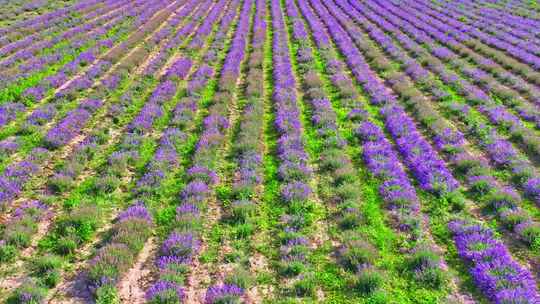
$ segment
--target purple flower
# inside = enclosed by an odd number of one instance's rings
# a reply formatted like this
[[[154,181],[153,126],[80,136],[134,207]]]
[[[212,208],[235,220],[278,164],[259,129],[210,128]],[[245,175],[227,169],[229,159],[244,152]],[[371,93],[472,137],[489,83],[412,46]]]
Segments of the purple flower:
[[[117,88],[120,83],[120,76],[116,74],[112,74],[109,76],[102,80],[102,84],[109,90],[113,90]]]
[[[230,284],[224,284],[222,285],[216,285],[210,286],[207,290],[205,298],[205,304],[224,303],[238,303],[240,297],[244,294],[244,290],[236,285]]]
[[[41,202],[36,200],[31,200],[33,201],[28,201],[24,203],[16,209],[15,208],[14,214],[13,212],[14,217],[21,217],[27,214],[40,214],[48,208],[47,205],[46,205]]]
[[[56,109],[53,105],[47,104],[37,109],[27,118],[27,122],[32,125],[42,125],[52,120],[51,119],[56,115]]]
[[[0,154],[11,154],[15,152],[16,152],[19,147],[19,145],[14,139],[10,138],[0,141]]]
[[[171,256],[183,258],[190,258],[197,254],[200,247],[201,243],[197,236],[192,233],[179,233],[173,232],[163,243],[159,253],[163,256]]]
[[[195,205],[194,204],[184,203],[186,204],[182,204],[176,208],[176,213],[179,215],[189,215],[195,217],[196,217],[200,216],[200,212],[199,208]]]
[[[196,204],[204,201],[210,193],[209,192],[210,190],[207,184],[198,180],[196,180],[191,182],[184,188],[182,192],[181,197],[186,203],[191,203]]]
[[[534,199],[537,204],[540,204],[540,178],[530,178],[526,183],[524,187],[525,188],[525,192]]]
[[[496,138],[492,142],[486,145],[486,149],[487,148],[492,159],[499,165],[505,165],[509,164],[511,160],[517,156],[517,152],[510,143],[502,139]]]
[[[91,117],[91,113],[85,108],[85,103],[77,109],[69,112],[63,120],[61,121],[46,134],[45,139],[46,144],[54,148],[56,148],[65,145],[81,132],[82,128]]]
[[[188,58],[181,58],[174,62],[173,64],[168,70],[166,74],[166,78],[177,77],[180,79],[184,79],[188,74],[190,70],[192,65],[192,61]]]
[[[172,267],[174,268],[175,267],[181,265],[189,265],[192,261],[192,257],[167,256],[159,256],[156,261],[156,266],[161,270],[166,270]]]
[[[205,167],[199,166],[193,166],[187,171],[187,175],[193,180],[197,180],[198,179],[204,181],[205,183],[212,184],[216,184],[219,182],[219,178],[217,174],[213,171]]]
[[[158,187],[163,179],[165,178],[165,174],[163,171],[159,170],[152,170],[143,175],[137,182],[137,186],[138,190],[143,189],[149,189]]]
[[[182,303],[185,297],[184,289],[182,287],[175,283],[164,281],[158,281],[151,286],[147,291],[145,296],[147,301],[158,303],[163,303],[167,302],[176,303]]]
[[[57,88],[61,86],[62,84],[66,82],[68,78],[64,72],[61,71],[56,74],[45,78],[45,82],[48,83],[49,86],[53,88]]]
[[[34,86],[36,87],[32,87],[25,90],[23,94],[24,97],[31,98],[33,102],[35,102],[39,101],[44,98],[46,91],[43,87],[39,86]]]
[[[144,205],[144,204],[140,203],[136,203],[128,208],[118,215],[118,222],[122,222],[135,218],[146,220],[149,224],[152,224],[152,218],[150,214]]]
[[[517,296],[518,303],[528,303],[540,300],[540,296],[537,291],[535,279],[530,272],[515,261],[511,256],[506,246],[494,238],[492,231],[479,225],[472,224],[462,221],[452,221],[449,225],[449,229],[453,232],[456,245],[459,255],[473,264],[470,271],[479,288],[491,299],[497,303],[506,303],[510,296]]]
[[[282,187],[281,191],[281,195],[285,202],[297,202],[306,201],[309,197],[312,191],[311,187],[303,182],[298,181],[296,182],[292,182],[288,183]]]
[[[25,108],[24,104],[8,102],[0,106],[0,126],[3,126],[7,124],[16,118],[17,114],[21,113]]]

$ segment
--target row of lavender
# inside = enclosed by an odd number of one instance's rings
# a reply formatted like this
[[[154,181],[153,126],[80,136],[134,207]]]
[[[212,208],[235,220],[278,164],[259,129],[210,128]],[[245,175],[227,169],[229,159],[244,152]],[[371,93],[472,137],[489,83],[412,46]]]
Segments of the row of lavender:
[[[272,101],[275,115],[273,124],[278,136],[276,144],[276,152],[278,161],[279,195],[279,201],[285,211],[280,218],[278,229],[279,261],[277,269],[279,274],[284,278],[281,289],[285,296],[318,298],[313,264],[310,260],[310,250],[317,249],[317,244],[310,235],[314,229],[314,209],[317,196],[313,187],[314,174],[310,156],[307,152],[305,127],[302,122],[301,100],[298,93],[300,86],[294,74],[295,62],[291,57],[295,56],[291,49],[285,19],[285,10],[279,1],[271,1],[273,33],[272,52],[273,67],[272,71],[273,81]]]
[[[130,130],[120,145],[121,151],[110,156],[109,162],[110,166],[105,166],[106,170],[100,173],[101,177],[96,185],[98,193],[109,193],[117,187],[118,175],[122,175],[126,168],[126,158],[121,156],[130,155],[133,162],[140,163],[137,153],[139,149],[147,130],[140,128],[141,123],[136,123],[143,121],[147,122],[150,120],[143,118],[158,119],[152,112],[145,108],[136,117],[129,113],[135,111],[141,106],[141,102],[133,102],[118,104],[114,111],[121,123],[127,123],[126,118],[132,117],[133,122],[128,129]],[[98,214],[93,212],[96,207],[91,205],[81,203],[80,205],[72,205],[70,213],[55,220],[50,236],[45,241],[44,254],[54,254],[71,255],[79,247],[90,240],[89,238],[100,223]],[[62,180],[62,174],[66,173],[69,178],[74,178],[70,175],[80,173],[84,164],[79,161],[89,162],[93,158],[100,159],[99,152],[95,150],[98,145],[104,145],[103,133],[109,126],[105,125],[96,131],[95,135],[89,137],[75,149],[74,154],[66,167],[60,167],[57,180]],[[170,67],[166,77],[173,79],[184,78],[191,64],[189,60],[181,59]],[[169,94],[175,94],[173,89],[171,93],[171,83],[168,82],[158,87],[150,99],[150,103],[155,104],[162,100],[167,100]],[[121,98],[129,102],[130,91],[138,90],[142,92],[151,82],[137,81]],[[13,227],[9,225],[9,231],[16,231],[16,226],[35,230],[36,227],[15,219]],[[87,230],[83,234],[77,227],[81,225],[87,225]],[[184,17],[192,11],[186,7],[181,16]],[[73,227],[73,230],[67,227]]]
[[[51,130],[43,130],[45,127],[38,127],[42,125],[46,126],[51,124],[49,121],[53,120],[54,116],[63,114],[57,112],[53,105],[49,105],[39,111],[39,109],[28,118],[30,126],[34,126],[27,135],[31,138],[38,136],[43,136],[42,142],[38,141],[28,147],[28,145],[25,146],[26,150],[42,144],[44,148],[50,148],[50,152],[45,151],[52,156],[53,150],[65,145],[82,132],[82,127],[85,126],[92,116],[91,114],[97,111],[104,103],[93,101],[87,107],[88,101],[77,105],[75,109],[66,113],[64,118],[53,124]],[[11,171],[17,171],[19,167],[24,167],[24,160],[10,165],[4,175],[5,182],[2,191],[4,204],[8,203],[18,196],[26,182],[37,170],[23,174],[14,175]],[[18,145],[17,138],[7,139],[6,146],[13,152],[17,151]],[[61,105],[64,99],[57,99],[56,102]],[[18,136],[24,138],[24,134]]]
[[[53,192],[65,192],[74,179],[79,175],[91,158],[95,156],[94,153],[97,147],[104,144],[105,139],[99,135],[104,129],[110,126],[103,126],[103,128],[95,130],[80,144],[74,149],[74,153],[55,171],[53,176],[47,183]],[[128,106],[133,107],[127,103],[130,99],[129,90],[128,93],[124,93],[119,99],[112,96],[113,104],[108,111],[110,114],[120,116],[126,112]],[[180,13],[170,20],[169,26],[174,26],[191,10],[186,6]],[[75,132],[74,128],[69,128],[69,124],[65,123],[52,129],[51,132],[55,130],[60,131],[64,131],[69,134]],[[51,144],[57,136],[52,136],[58,132],[53,132],[47,137],[51,138]],[[57,140],[66,141],[63,137]],[[116,77],[117,72],[110,77]],[[110,88],[112,91],[116,86]],[[137,87],[135,84],[131,87]],[[118,117],[116,123],[118,123]]]
[[[429,144],[420,142],[419,132],[414,135],[415,126],[410,123],[403,125],[403,121],[407,121],[405,112],[397,106],[395,97],[389,95],[378,79],[369,73],[370,69],[359,52],[353,47],[354,43],[344,32],[339,32],[341,25],[337,23],[331,23],[334,17],[321,5],[313,0],[314,8],[323,14],[321,19],[326,23],[339,48],[344,54],[354,75],[370,95],[372,103],[384,102],[388,104],[380,114],[385,118],[391,134],[396,137],[396,141],[401,143],[398,147],[408,166],[417,177],[424,188],[431,191],[439,189],[454,190],[458,183],[453,179],[444,179],[444,177],[451,177],[450,173],[446,170],[443,162],[437,159],[436,152],[429,152]],[[518,294],[508,294],[505,289],[499,290],[492,284],[499,280],[513,280],[507,277],[500,276],[489,284],[480,273],[486,273],[490,268],[479,268],[479,276],[475,277],[483,290],[491,297],[498,299],[512,297]],[[423,171],[418,160],[429,163],[435,161],[439,163],[440,170],[433,172],[443,179],[433,184],[435,180],[423,179]],[[529,273],[529,281],[523,281],[523,287],[513,286],[522,293],[520,296],[524,299],[528,299],[532,293],[533,297],[538,297],[535,291],[535,284],[530,284],[534,281]],[[505,248],[502,252],[490,252],[490,256],[496,262],[489,267],[499,267],[500,261],[508,261],[508,252]],[[415,148],[425,152],[424,154],[410,153],[408,149],[412,148],[411,143],[418,143],[422,145]],[[507,267],[516,268],[520,274],[527,271],[514,264],[506,262]],[[338,15],[339,10],[331,4],[327,4],[333,14],[337,15],[344,19],[344,15]],[[432,155],[433,161],[422,158]],[[491,241],[496,243],[502,247],[501,242]],[[409,140],[400,142],[400,138]],[[380,96],[386,96],[382,101]],[[473,234],[466,235],[475,238]],[[392,118],[396,118],[394,125]]]
[[[92,62],[76,60],[82,56],[94,60],[90,54],[97,54],[111,48],[117,40],[123,40],[128,33],[148,20],[156,10],[140,11],[136,10],[142,6],[149,8],[148,3],[141,3],[126,10],[128,3],[116,7],[111,5],[109,12],[91,21],[74,28],[65,33],[60,41],[49,48],[41,48],[40,44],[36,47],[41,53],[28,49],[24,49],[3,61],[3,81],[1,93],[3,103],[13,102],[30,104],[41,99],[42,95],[58,87],[54,87],[55,80],[62,75],[66,77],[72,76],[80,69],[78,65],[87,66]],[[133,20],[136,16],[140,16],[140,20]]]
[[[53,11],[45,14],[40,15],[30,19],[22,21],[12,25],[1,28],[0,32],[3,38],[0,43],[1,46],[14,42],[24,37],[24,33],[38,33],[47,29],[50,25],[63,21],[71,16],[71,13],[81,11],[91,11],[95,9],[99,6],[100,1],[93,1],[89,0]]]
[[[182,151],[187,136],[174,126],[183,124],[183,108],[179,106],[175,112],[175,117],[170,123],[171,127],[165,130],[153,160],[145,166],[148,155],[144,156],[144,146],[151,142],[149,137],[153,132],[153,128],[163,124],[169,117],[168,110],[177,98],[171,99],[176,93],[176,82],[187,76],[191,66],[191,61],[181,57],[173,63],[163,75],[163,82],[157,87],[147,103],[130,124],[118,151],[112,154],[109,159],[110,166],[105,166],[100,179],[106,187],[103,193],[112,193],[119,185],[110,183],[111,177],[122,176],[128,167],[134,166],[140,168],[142,164],[144,168],[133,190],[134,199],[145,200],[149,198],[164,177],[165,168],[178,166],[177,154]],[[92,285],[104,285],[95,291],[98,298],[113,296],[114,288],[113,280],[118,279],[122,271],[126,271],[126,265],[129,261],[129,256],[123,256],[124,260],[117,263],[108,263],[109,270],[114,269],[119,272],[118,276],[102,277],[93,279],[94,272],[104,271],[111,274],[98,266],[101,254],[107,257],[107,253],[114,252],[114,248],[109,250],[104,247],[95,259],[97,266],[90,268],[89,273]],[[99,209],[103,209],[103,205],[98,207],[86,204],[81,204],[63,219],[59,219],[54,230],[56,234],[65,231],[65,225],[78,225],[72,221],[66,223],[65,220],[86,214],[86,216],[93,214],[99,219]],[[208,0],[194,12],[186,7],[185,14],[193,13],[196,21],[205,14],[212,3]],[[140,210],[144,213],[144,207],[137,205],[120,215],[130,219],[129,210]],[[69,254],[69,251],[62,251],[65,247],[50,248],[55,253]],[[212,12],[221,11],[226,1],[222,1],[220,5],[216,5],[212,8]],[[212,18],[206,19],[205,23],[213,23],[219,15],[214,13]],[[151,231],[145,229],[137,231],[130,231],[134,234]],[[124,241],[129,243],[129,240],[115,239],[116,244],[120,244]],[[183,28],[192,28],[192,23],[198,23],[193,20],[190,24],[186,24]],[[61,239],[56,241],[59,246],[66,243]],[[95,219],[87,224],[94,225],[99,222]],[[129,224],[125,224],[126,228],[124,232],[129,234]],[[131,260],[136,256],[136,252],[131,255]],[[197,4],[193,0],[190,5]],[[169,44],[161,44],[163,48]],[[71,235],[77,238],[77,233]],[[97,199],[102,195],[97,194]],[[135,250],[136,246],[129,249]],[[203,72],[208,70],[204,67]],[[93,209],[90,213],[88,208]]]
[[[190,167],[186,173],[187,182],[180,195],[180,203],[176,210],[176,218],[172,226],[173,230],[162,244],[156,261],[156,265],[160,271],[158,280],[148,289],[146,297],[150,303],[161,303],[165,301],[177,302],[185,300],[199,302],[204,300],[185,295],[184,286],[201,248],[204,221],[201,213],[207,211],[209,202],[213,199],[214,188],[220,181],[218,174],[220,157],[219,152],[228,138],[230,123],[230,113],[237,81],[240,75],[240,65],[244,57],[246,40],[249,33],[252,5],[251,1],[245,1],[242,6],[230,48],[225,58],[219,75],[218,92],[212,96],[212,102],[202,123],[202,132],[196,144]],[[208,289],[204,301],[208,303],[215,303],[239,296],[242,291],[237,286],[229,285],[216,285]],[[231,21],[234,15],[229,13],[227,20]]]
[[[346,283],[363,296],[369,297],[375,294],[382,287],[383,275],[376,265],[379,251],[369,239],[368,235],[361,232],[357,229],[364,224],[363,220],[365,215],[362,209],[362,197],[360,181],[348,152],[350,148],[338,125],[338,118],[327,92],[327,87],[319,74],[316,57],[320,56],[319,51],[329,49],[329,38],[326,33],[321,31],[322,26],[304,2],[299,2],[300,12],[294,1],[286,1],[286,10],[289,17],[296,48],[296,54],[297,74],[302,81],[302,87],[305,93],[303,100],[309,104],[311,115],[310,121],[320,145],[317,149],[319,155],[317,160],[319,177],[318,190],[326,208],[333,210],[331,214],[336,216],[339,230],[335,240],[339,245],[334,248],[334,252],[339,264],[346,272]],[[345,88],[345,80],[341,71],[344,67],[334,60],[330,60],[328,71],[333,74],[331,79],[343,85],[338,89]],[[311,48],[309,36],[301,16],[300,11],[305,15],[309,23],[314,24],[317,29],[311,33],[321,50]],[[344,92],[340,92],[344,99],[350,97],[350,103],[355,103],[356,96],[349,96]],[[324,56],[330,55],[324,52]]]
[[[462,155],[458,153],[464,147],[463,134],[438,126],[438,130],[433,131],[439,140],[440,149],[446,146],[446,150],[455,154],[453,162],[458,166],[468,166],[473,168],[466,168],[469,182],[475,188],[481,187],[488,188],[482,190],[487,198],[488,204],[493,206],[505,224],[516,230],[530,246],[535,246],[537,237],[536,224],[532,223],[530,217],[526,213],[517,217],[512,216],[524,212],[518,208],[519,198],[512,191],[502,191],[490,197],[486,195],[495,187],[494,179],[490,175],[478,170],[481,164],[475,165],[470,163],[471,161],[478,162],[478,160],[471,159],[470,155]],[[508,168],[515,184],[522,187],[533,199],[537,200],[537,174],[533,165],[523,158],[512,145],[493,130],[480,123],[477,116],[469,115],[469,111],[455,111],[458,117],[471,127],[467,130],[477,136],[473,140],[479,141],[493,161],[499,167]],[[424,83],[430,80],[428,71],[416,64],[402,52],[395,48],[393,44],[381,42],[385,48],[395,50],[389,53],[394,60],[404,63],[405,71],[416,81]],[[437,96],[443,89],[436,85],[431,86],[425,86],[427,92]],[[450,101],[444,106],[452,109],[468,109]],[[384,37],[385,33],[372,31],[372,35],[378,41],[382,41],[380,37]],[[421,94],[409,92],[407,96],[413,96],[413,102],[419,101],[414,96]],[[419,58],[429,57],[429,53]],[[393,78],[401,81],[398,76]],[[423,75],[420,79],[417,75]],[[444,95],[441,99],[445,99]]]
[[[73,61],[72,68],[79,69],[86,65],[90,65],[89,69],[85,71],[83,75],[75,77],[77,78],[67,86],[62,85],[68,80],[64,70],[60,70],[53,79],[45,80],[54,83],[55,88],[62,87],[51,101],[47,100],[39,107],[35,109],[29,109],[21,119],[17,121],[18,123],[10,128],[4,128],[3,143],[8,149],[3,149],[3,155],[4,161],[8,161],[12,154],[20,150],[16,148],[26,142],[25,138],[31,137],[43,132],[45,125],[50,123],[56,117],[65,115],[65,109],[74,103],[68,100],[81,94],[93,84],[93,80],[98,81],[100,76],[104,74],[107,70],[111,68],[112,63],[106,60],[99,60],[95,61],[95,53],[98,49],[91,52],[86,52],[82,54]],[[4,125],[10,121],[16,118],[17,114],[25,109],[22,104],[12,104],[4,105],[4,118],[2,122]],[[108,81],[115,78],[107,78],[102,81],[106,88],[97,91],[96,95],[102,95],[106,94],[108,90],[113,90],[119,81]],[[36,101],[43,101],[43,93],[37,93],[43,91],[42,87],[38,86],[34,88],[36,92]],[[143,12],[146,6],[138,7],[138,12]],[[20,130],[27,130],[26,134],[21,134],[17,136],[12,136],[18,133],[25,133]],[[154,11],[160,6],[158,5],[150,11]]]
[[[247,53],[239,85],[237,89],[236,96],[238,107],[243,107],[237,125],[233,126],[234,134],[229,152],[234,162],[234,170],[229,171],[222,182],[226,184],[231,183],[231,193],[226,198],[220,197],[223,211],[220,222],[231,228],[230,238],[220,244],[221,249],[231,246],[238,250],[238,254],[246,258],[227,260],[227,265],[212,275],[212,286],[207,291],[206,301],[212,303],[227,297],[237,302],[250,300],[250,291],[254,286],[252,268],[245,259],[253,258],[253,242],[258,232],[258,217],[263,184],[263,153],[265,144],[263,140],[264,94],[264,78],[263,65],[267,28],[267,8],[264,0],[257,0],[255,6],[255,10],[250,34],[251,44],[247,45]],[[224,253],[225,260],[228,253]]]
[[[405,232],[410,244],[402,249],[409,255],[407,266],[415,279],[422,285],[437,289],[446,282],[442,270],[444,264],[430,245],[431,241],[420,211],[420,203],[413,186],[409,181],[406,173],[391,145],[379,127],[370,121],[374,119],[357,100],[360,98],[350,78],[345,72],[345,66],[336,58],[336,54],[330,49],[329,38],[322,25],[303,1],[299,3],[302,12],[312,26],[313,36],[328,67],[327,72],[338,93],[342,108],[349,110],[345,124],[349,128],[354,129],[362,145],[363,157],[369,170],[382,181],[380,192],[391,215],[395,218],[397,231]],[[337,151],[348,150],[342,139],[336,138],[337,126],[337,118],[321,89],[313,89],[320,81],[310,70],[306,69],[307,92],[313,100],[314,124],[324,127],[318,129],[318,134],[327,134],[325,147],[323,168],[330,171],[335,170],[331,175],[334,182],[333,186],[344,184],[337,189],[335,194],[341,210],[340,226],[345,230],[354,229],[362,225],[362,216],[361,205],[357,201],[360,197],[359,186],[354,187],[355,177],[350,160],[343,156],[337,157]],[[364,239],[369,237],[360,233],[345,241],[338,251],[339,262],[358,276],[353,282],[358,290],[365,294],[371,294],[380,287],[382,274],[373,267],[376,260],[376,249]],[[361,253],[363,258],[358,260],[356,256]],[[307,60],[311,65],[313,60]]]

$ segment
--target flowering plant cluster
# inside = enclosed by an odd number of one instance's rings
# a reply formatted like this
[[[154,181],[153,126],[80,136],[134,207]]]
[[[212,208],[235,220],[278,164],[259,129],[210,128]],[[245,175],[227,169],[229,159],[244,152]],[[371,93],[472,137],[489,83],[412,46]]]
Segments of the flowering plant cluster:
[[[78,135],[79,135],[83,128],[91,117],[104,103],[100,100],[87,99],[80,104],[78,108],[68,113],[65,118],[61,121],[46,134],[45,141],[46,146],[53,148],[58,148],[65,145]]]
[[[526,211],[519,207],[520,203],[520,197],[513,189],[501,186],[499,182],[493,177],[487,161],[481,157],[471,155],[467,150],[462,134],[447,123],[442,123],[445,121],[438,112],[425,110],[431,106],[423,99],[417,98],[408,102],[418,110],[418,116],[431,131],[435,135],[434,140],[437,148],[448,156],[448,160],[459,170],[465,174],[467,183],[473,190],[479,199],[485,202],[487,208],[495,213],[504,224],[515,232],[527,243],[531,246],[538,246],[538,225]],[[487,132],[483,137],[478,138],[482,141],[491,137],[494,142],[486,146],[491,157],[500,165],[509,165],[515,167],[514,176],[518,177],[521,172],[534,172],[532,166],[518,157],[518,152],[505,140],[493,132]],[[406,71],[416,81],[415,74],[427,75],[429,73],[422,67],[418,66],[414,69],[422,73],[411,73],[410,69],[412,60],[408,58],[406,54],[398,51],[390,55],[397,60],[403,60],[408,67]],[[414,84],[401,77],[401,82],[397,89],[401,95],[406,91],[414,91]],[[432,117],[437,117],[437,123],[431,123]],[[528,193],[534,193],[534,189],[528,189]],[[432,93],[436,93],[435,89],[431,89]],[[528,178],[532,182],[535,178]],[[422,93],[418,92],[418,97]]]
[[[534,278],[530,271],[521,266],[512,258],[507,249],[499,240],[495,239],[492,231],[477,224],[460,221],[454,221],[449,224],[450,229],[454,235],[455,242],[460,256],[472,264],[470,271],[479,288],[492,300],[496,303],[533,303],[539,300],[540,296],[538,292]]]
[[[171,52],[168,44],[174,36],[176,30],[185,17],[192,13],[197,4],[197,3],[191,1],[184,4],[181,8],[172,18],[168,19],[166,25],[152,36],[151,41],[154,45],[162,44],[163,45],[147,65],[142,74],[146,76],[154,75],[158,71],[161,66],[165,64]],[[186,26],[182,26],[178,31],[185,32]]]
[[[492,177],[488,177],[481,176],[478,174],[485,171],[479,169],[484,166],[481,161],[477,160],[464,152],[464,146],[463,137],[458,131],[457,133],[450,128],[442,128],[438,129],[432,126],[431,128],[437,135],[435,139],[438,148],[450,154],[452,159],[455,164],[465,169],[469,174],[469,182],[474,186],[482,188],[476,188],[490,194],[486,202],[497,211],[502,219],[512,227],[525,239],[529,235],[533,240],[535,233],[535,223],[521,211],[517,205],[518,195],[511,189],[495,189],[497,185]],[[399,61],[404,61],[406,55],[400,54],[394,46],[389,41],[375,38],[379,42],[384,45],[386,50]],[[408,71],[414,79],[415,74],[422,75],[427,75],[427,72],[419,73],[413,73]],[[526,232],[520,232],[520,227],[527,227]],[[501,242],[501,250],[507,250]],[[346,9],[353,9],[343,4]],[[521,267],[517,263],[515,267]],[[502,297],[510,297],[508,294]],[[416,101],[411,104],[419,103]],[[479,285],[484,284],[480,281]],[[502,303],[507,300],[501,300]],[[403,81],[403,78],[399,80]]]
[[[218,285],[210,286],[207,291],[205,298],[205,304],[234,303],[240,303],[239,298],[243,295],[244,291],[243,289],[235,285],[229,284],[222,285]]]
[[[367,237],[354,230],[361,225],[363,220],[363,215],[360,211],[362,202],[359,180],[355,173],[352,161],[348,155],[342,152],[347,150],[347,141],[339,135],[337,116],[329,99],[325,92],[323,83],[315,69],[315,61],[314,56],[305,56],[310,53],[308,36],[296,35],[297,44],[303,47],[296,52],[299,69],[303,71],[303,88],[307,93],[304,98],[310,106],[312,111],[311,122],[322,144],[319,162],[319,172],[329,179],[323,179],[320,186],[329,189],[321,192],[329,192],[328,197],[322,196],[321,198],[337,205],[339,209],[339,226],[344,235],[339,240],[343,243],[337,249],[336,255],[343,268],[352,274],[352,285],[357,292],[368,295],[372,294],[380,288],[383,275],[375,266],[375,262],[378,252],[374,246],[366,241]],[[334,54],[329,51],[328,36],[304,0],[299,2],[302,14],[315,17],[310,23],[313,27],[312,32],[325,60],[332,61]],[[287,1],[287,13],[292,20],[293,32],[301,33],[305,32],[303,21],[299,19],[300,13],[293,1]],[[359,96],[348,96],[345,89],[350,89],[350,79],[346,78],[349,82],[337,82],[337,87],[341,97],[354,99]],[[333,65],[329,72],[333,81],[343,74],[344,65]]]
[[[31,151],[30,155],[23,160],[12,164],[8,166],[0,177],[0,206],[5,206],[11,204],[12,200],[16,198],[20,193],[22,191],[25,184],[32,176],[40,170],[40,166],[44,161],[48,155],[48,150],[41,148],[36,148]]]
[[[496,165],[508,168],[520,187],[531,197],[537,202],[539,198],[538,195],[539,191],[535,182],[538,178],[538,174],[533,166],[527,161],[523,157],[507,140],[497,134],[496,131],[487,126],[482,124],[478,124],[476,118],[468,118],[467,111],[463,111],[458,109],[459,115],[471,125],[471,131],[473,131],[490,157]],[[493,106],[491,113],[500,117],[504,117],[508,116],[505,111],[501,106]],[[400,41],[408,41],[405,46],[415,45],[416,43],[400,33]],[[439,73],[446,73],[444,66],[439,62],[438,68],[433,70]],[[398,53],[392,56],[396,58],[406,58],[406,54]],[[398,32],[398,28],[386,27],[389,32],[394,33]],[[416,69],[421,71],[424,75],[428,73],[421,67],[417,65]],[[442,79],[453,79],[460,80],[456,77],[442,77]],[[405,60],[405,65],[410,64],[413,60]],[[445,131],[440,129],[438,137],[445,135],[440,134]],[[382,22],[382,18],[372,20],[379,20],[380,24],[387,24]],[[432,93],[436,95],[435,88],[431,88]],[[469,87],[473,89],[472,85],[460,86],[463,87]],[[430,57],[429,52],[422,56]],[[411,77],[417,80],[412,73]],[[468,170],[473,173],[476,170]],[[393,46],[389,44],[388,49]],[[468,157],[459,157],[465,159]],[[363,9],[365,7],[358,7]]]
[[[69,37],[78,38],[60,49],[55,49],[56,53],[42,57],[37,57],[38,62],[29,61],[27,65],[31,65],[32,69],[25,68],[21,65],[22,72],[12,77],[12,81],[19,80],[6,88],[4,96],[11,99],[17,99],[27,103],[37,102],[45,98],[47,92],[58,89],[67,81],[67,77],[84,68],[89,67],[85,72],[86,75],[61,90],[59,97],[68,95],[88,85],[88,79],[97,78],[103,71],[108,64],[108,60],[99,60],[94,64],[95,59],[97,55],[104,52],[112,47],[112,43],[122,38],[121,31],[116,30],[131,24],[127,21],[128,16],[137,15],[146,9],[151,9],[151,5],[147,3],[139,3],[126,10],[119,9],[112,12],[110,16],[106,15],[99,18],[101,21],[96,24],[84,24],[67,32]],[[46,72],[39,71],[39,67],[48,63],[56,63],[55,59],[59,58],[61,63],[66,61],[63,58],[73,58],[57,69],[45,69]],[[75,56],[71,55],[73,46],[77,49]],[[38,77],[30,77],[33,73],[37,73]],[[22,81],[27,78],[31,80]]]
[[[201,224],[201,210],[204,210],[206,201],[211,197],[214,186],[219,182],[219,178],[215,171],[220,153],[216,153],[225,139],[226,133],[229,127],[227,102],[231,100],[231,95],[222,90],[214,99],[214,103],[209,109],[209,114],[203,119],[203,131],[196,145],[191,168],[187,170],[188,182],[180,195],[180,203],[176,210],[175,228],[162,244],[156,260],[156,265],[160,270],[159,279],[147,290],[146,299],[152,303],[158,303],[165,295],[169,301],[183,303],[185,297],[183,293],[174,291],[183,290],[184,280],[194,259],[198,255],[201,245],[201,241],[198,230]],[[183,102],[175,110],[173,117],[173,123],[179,126],[192,125],[195,114],[200,91],[213,76],[213,69],[207,65],[201,65],[188,82],[188,97],[183,98]],[[246,39],[249,22],[249,12],[251,8],[251,3],[245,2],[242,8],[235,35],[234,40],[237,41]],[[225,64],[240,66],[243,57],[231,58]],[[230,10],[222,18],[228,20],[227,25],[232,22],[236,11]],[[218,29],[222,33],[228,31],[229,26]]]
[[[150,130],[156,119],[163,116],[163,104],[171,98],[173,97],[177,89],[177,83],[171,80],[166,80],[159,84],[152,94],[148,102],[144,106],[135,119],[129,124],[128,129],[133,133],[145,134],[149,130]]]
[[[104,247],[100,248],[96,254],[89,263],[88,272],[88,279],[91,287],[97,292],[99,288],[103,288],[107,286],[114,286],[119,280],[121,275],[127,271],[133,263],[138,253],[142,248],[146,239],[150,236],[153,224],[151,217],[145,206],[141,203],[137,203],[120,213],[115,224],[112,229],[112,234],[109,241]]]
[[[277,154],[279,162],[278,175],[281,180],[281,202],[287,207],[286,212],[280,220],[284,230],[280,234],[280,256],[279,271],[283,276],[296,278],[290,288],[292,293],[298,296],[313,296],[315,291],[312,281],[311,265],[308,260],[309,244],[307,233],[310,224],[309,217],[313,189],[309,183],[312,178],[313,170],[309,163],[309,157],[306,151],[303,128],[300,118],[300,111],[297,93],[297,83],[294,77],[285,21],[282,12],[279,1],[271,1],[271,7],[273,34],[273,76],[274,84],[273,99],[276,111],[275,126],[279,136],[277,142]],[[311,57],[311,48],[305,52],[307,58]]]
[[[180,58],[172,64],[172,65],[169,69],[166,75],[167,78],[172,79],[176,78],[181,79],[185,79],[188,74],[191,70],[192,62],[189,58]]]
[[[38,229],[37,224],[48,215],[47,206],[38,201],[30,201],[25,202],[14,210],[11,218],[8,222],[4,224],[0,237],[0,263],[3,263],[11,261],[17,253],[17,251],[30,246],[32,236],[36,233]]]

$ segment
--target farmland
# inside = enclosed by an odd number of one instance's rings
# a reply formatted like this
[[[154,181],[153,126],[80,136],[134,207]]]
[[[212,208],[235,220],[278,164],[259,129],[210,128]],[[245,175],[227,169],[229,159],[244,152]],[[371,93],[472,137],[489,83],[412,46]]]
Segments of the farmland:
[[[0,303],[157,303],[418,303],[507,304],[540,303],[540,48],[540,7],[535,1],[445,0],[61,0],[0,0]]]

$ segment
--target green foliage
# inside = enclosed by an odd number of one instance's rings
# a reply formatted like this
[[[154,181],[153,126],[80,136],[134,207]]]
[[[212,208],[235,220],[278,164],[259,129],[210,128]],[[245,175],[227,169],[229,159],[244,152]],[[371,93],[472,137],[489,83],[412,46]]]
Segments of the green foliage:
[[[49,247],[53,247],[55,251],[60,254],[71,254],[77,246],[90,240],[99,225],[101,217],[101,210],[95,205],[88,203],[84,203],[77,206],[67,214],[59,218],[56,223],[54,229],[54,233],[49,237],[47,242],[43,242],[44,246]]]
[[[233,273],[229,274],[224,280],[226,284],[233,284],[240,287],[240,288],[247,289],[251,287],[254,282],[254,279],[251,273],[246,269],[241,267],[236,267],[238,268],[235,268]]]
[[[45,286],[49,287],[53,287],[59,282],[60,278],[60,272],[63,262],[63,261],[60,257],[52,255],[43,255],[45,256],[38,257],[32,260],[31,268],[35,277],[39,278],[39,279]]]
[[[117,289],[112,285],[107,284],[103,286],[102,286],[96,290],[96,304],[117,304],[121,303],[120,300]]]
[[[17,254],[18,250],[17,249],[14,245],[13,245],[4,244],[0,245],[0,263],[5,263],[9,262],[13,260]]]
[[[382,284],[384,279],[382,275],[376,270],[371,268],[360,270],[353,283],[354,290],[364,295],[369,295],[373,293],[379,289]]]
[[[41,287],[33,281],[26,281],[11,294],[7,300],[7,304],[41,304],[45,299],[46,294],[44,288]]]

